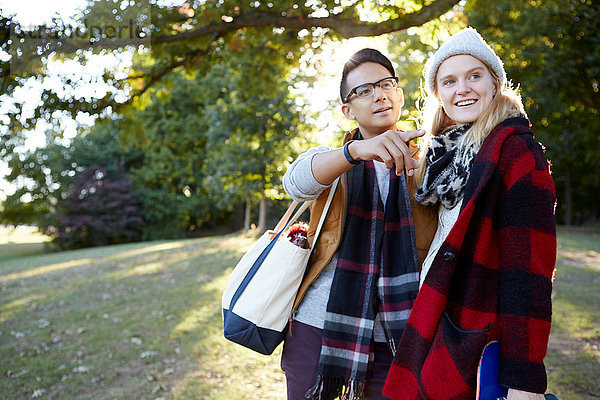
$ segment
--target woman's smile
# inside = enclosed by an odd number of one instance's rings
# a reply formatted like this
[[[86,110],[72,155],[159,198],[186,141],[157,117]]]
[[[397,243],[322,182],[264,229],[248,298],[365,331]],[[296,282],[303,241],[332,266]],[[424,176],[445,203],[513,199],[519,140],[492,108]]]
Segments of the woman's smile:
[[[475,121],[489,106],[494,97],[495,88],[491,74],[483,62],[472,56],[463,54],[447,58],[439,67],[436,82],[438,96],[447,115],[458,124],[465,124]]]

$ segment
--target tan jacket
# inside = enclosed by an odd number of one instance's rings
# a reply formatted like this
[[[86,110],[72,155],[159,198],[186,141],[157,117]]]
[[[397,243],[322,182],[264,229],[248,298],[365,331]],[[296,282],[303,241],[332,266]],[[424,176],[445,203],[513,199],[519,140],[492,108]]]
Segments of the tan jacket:
[[[349,190],[348,180],[352,173],[352,169],[342,175],[327,216],[323,225],[318,241],[309,261],[307,271],[300,286],[294,305],[293,310],[297,309],[311,283],[315,280],[332,258],[340,244],[343,230]],[[437,228],[437,208],[422,206],[414,201],[414,195],[416,188],[414,177],[408,177],[407,184],[411,201],[419,263],[419,268],[424,261]],[[309,243],[313,246],[313,240],[315,231],[330,190],[328,187],[311,205],[310,220],[308,237]],[[352,138],[358,130],[356,129],[345,134],[344,143]],[[417,151],[417,147],[411,140],[410,145],[411,154]]]

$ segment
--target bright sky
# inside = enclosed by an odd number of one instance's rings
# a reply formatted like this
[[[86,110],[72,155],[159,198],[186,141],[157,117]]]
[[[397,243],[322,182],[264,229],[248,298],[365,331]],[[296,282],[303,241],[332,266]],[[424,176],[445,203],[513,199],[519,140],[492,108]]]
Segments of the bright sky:
[[[51,1],[45,0],[30,0],[26,1],[4,0],[0,0],[0,7],[5,15],[10,15],[15,14],[20,23],[26,25],[40,25],[50,20],[53,15],[57,15],[67,20],[73,16],[77,10],[82,8],[86,4],[86,0],[55,0]]]
[[[67,24],[74,22],[72,18],[86,4],[86,0],[55,0],[51,2],[44,0],[31,0],[26,2],[10,0],[0,0],[0,8],[5,15],[15,15],[16,20],[23,25],[31,27],[49,23],[53,16],[57,16]],[[79,85],[74,95],[84,97],[98,96],[103,97],[109,87],[101,81],[100,77],[107,66],[120,67],[126,75],[126,69],[131,63],[131,56],[120,57],[110,56],[95,56],[85,67],[74,61],[61,62],[55,61],[48,61],[48,70],[53,71],[60,71],[61,75],[73,76],[75,81],[80,77],[89,83]],[[31,81],[26,85],[14,91],[13,101],[25,105],[24,116],[31,113],[39,102],[41,91],[45,88],[52,88],[59,93],[67,94],[58,75],[49,74],[43,81]],[[41,121],[33,131],[29,132],[23,149],[27,150],[46,145],[45,131],[51,127]],[[83,114],[75,120],[68,118],[62,118],[60,128],[67,140],[76,135],[78,124],[89,125],[93,123],[93,118]],[[14,188],[3,177],[11,171],[4,162],[0,162],[0,201],[5,199],[7,194],[14,194]],[[11,107],[11,103],[0,95],[0,124],[4,114]],[[6,57],[4,53],[0,57]]]
[[[358,37],[341,42],[326,42],[321,48],[320,54],[314,54],[311,50],[305,53],[302,58],[310,58],[318,67],[318,71],[313,67],[304,72],[318,78],[312,87],[307,83],[299,88],[311,112],[317,112],[320,118],[314,123],[319,131],[319,139],[321,143],[327,144],[331,136],[339,132],[338,121],[343,120],[339,95],[339,86],[344,63],[357,51],[366,47],[378,48],[384,50],[386,46],[386,38],[372,38]],[[347,126],[341,126],[345,129],[351,126],[353,122],[348,122]]]
[[[316,56],[312,51],[305,53],[304,58],[316,58],[320,62],[319,69],[308,69],[308,74],[317,76],[318,80],[314,87],[304,86],[299,88],[311,110],[320,112],[320,118],[315,122],[319,130],[326,135],[322,138],[325,143],[329,140],[327,136],[339,130],[337,123],[340,114],[338,96],[340,75],[344,62],[356,51],[367,46],[385,49],[385,42],[383,38],[354,38],[341,43],[330,43],[322,47],[322,53]],[[5,15],[15,15],[21,24],[34,26],[46,23],[55,15],[68,22],[86,2],[85,0],[34,0],[26,1],[0,0],[0,7]],[[109,56],[101,59],[97,58],[84,67],[75,62],[49,64],[49,70],[59,70],[61,74],[92,77],[101,75],[106,65],[120,68],[125,75],[132,60],[128,57],[120,58]],[[42,82],[33,82],[26,87],[16,91],[14,97],[17,102],[28,104],[30,112],[36,107],[43,86],[48,86],[63,92],[58,76],[49,76]],[[44,146],[46,142],[45,130],[50,127],[42,123],[27,135],[26,149],[32,149],[39,146]],[[94,120],[83,115],[76,121],[65,118],[60,127],[67,139],[72,138],[76,133],[77,124],[91,124]],[[91,95],[102,96],[108,87],[100,81],[82,86],[78,95],[86,97]],[[4,200],[7,194],[13,193],[14,189],[1,177],[10,172],[5,164],[0,161],[0,201]],[[0,97],[0,121],[9,104]],[[331,109],[332,100],[337,108]],[[338,113],[338,118],[334,118],[334,113]],[[169,3],[179,3],[174,1],[165,1]]]

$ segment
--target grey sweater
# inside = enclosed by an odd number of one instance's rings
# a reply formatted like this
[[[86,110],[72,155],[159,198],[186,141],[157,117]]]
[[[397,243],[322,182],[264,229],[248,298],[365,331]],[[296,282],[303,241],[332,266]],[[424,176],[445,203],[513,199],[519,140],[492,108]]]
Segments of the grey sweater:
[[[283,178],[283,185],[286,192],[291,198],[297,201],[315,200],[329,185],[322,185],[315,178],[312,172],[312,160],[315,154],[330,150],[328,146],[319,146],[302,153],[290,167]],[[338,256],[337,251],[332,259],[308,289],[300,305],[294,318],[298,321],[323,330],[327,304]],[[380,195],[384,205],[389,192],[389,172],[384,163],[374,161]],[[375,321],[374,336],[376,342],[385,342],[385,335],[378,316]]]

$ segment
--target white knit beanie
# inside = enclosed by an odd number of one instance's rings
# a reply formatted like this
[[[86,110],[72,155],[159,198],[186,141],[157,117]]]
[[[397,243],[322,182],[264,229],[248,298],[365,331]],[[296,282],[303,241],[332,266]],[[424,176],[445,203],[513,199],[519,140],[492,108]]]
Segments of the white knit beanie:
[[[434,85],[437,72],[440,65],[449,57],[462,54],[470,55],[485,63],[489,68],[495,72],[500,79],[502,86],[506,81],[506,74],[504,70],[502,62],[492,49],[475,29],[468,27],[455,34],[443,43],[433,56],[428,60],[424,69],[424,75],[426,82],[426,89],[430,94],[434,94]]]

